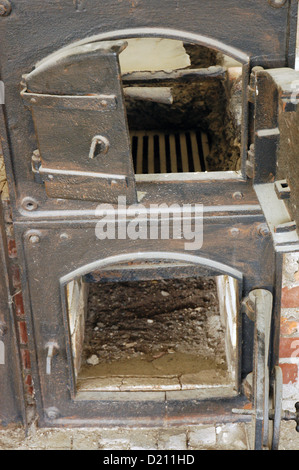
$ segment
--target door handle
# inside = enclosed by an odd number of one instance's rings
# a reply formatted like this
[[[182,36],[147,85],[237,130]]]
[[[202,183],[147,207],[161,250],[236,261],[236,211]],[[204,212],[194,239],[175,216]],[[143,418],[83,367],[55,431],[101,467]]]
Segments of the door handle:
[[[97,155],[101,154],[103,155],[107,153],[109,149],[110,145],[110,144],[109,140],[105,137],[100,135],[97,135],[93,137],[90,148],[89,154],[89,158],[92,159],[96,157]]]
[[[59,348],[56,342],[52,341],[50,341],[46,346],[47,351],[46,366],[46,373],[47,375],[51,375],[52,369],[52,360],[54,356],[58,353]]]

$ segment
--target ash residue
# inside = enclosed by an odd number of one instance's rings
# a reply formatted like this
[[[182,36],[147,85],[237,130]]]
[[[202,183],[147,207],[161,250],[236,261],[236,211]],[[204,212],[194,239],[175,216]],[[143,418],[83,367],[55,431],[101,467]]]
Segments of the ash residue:
[[[109,362],[136,357],[151,356],[156,357],[163,353],[176,352],[194,354],[204,357],[208,357],[212,354],[217,357],[217,362],[221,363],[225,362],[224,343],[224,336],[218,311],[218,305],[216,289],[214,280],[209,278],[190,278],[183,280],[168,280],[139,282],[91,284],[89,296],[83,357],[83,364],[93,355],[97,356],[100,362]]]

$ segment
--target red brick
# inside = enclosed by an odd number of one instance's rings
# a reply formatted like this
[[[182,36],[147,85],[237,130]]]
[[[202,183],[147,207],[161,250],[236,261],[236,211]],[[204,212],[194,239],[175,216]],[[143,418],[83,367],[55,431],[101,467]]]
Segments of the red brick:
[[[10,258],[16,258],[17,256],[16,244],[14,239],[9,239],[8,242],[8,254]]]
[[[30,369],[31,366],[30,355],[28,350],[21,350],[22,361],[24,369]]]
[[[283,378],[283,384],[296,383],[298,379],[298,368],[297,364],[294,364],[283,363],[279,364],[282,370]]]
[[[24,321],[19,321],[21,322],[18,322],[19,333],[20,341],[21,344],[27,344],[28,340],[26,324]]]
[[[24,309],[22,293],[20,292],[14,295],[15,308],[16,314],[16,315],[20,316],[24,316]]]
[[[295,308],[299,307],[299,286],[297,286],[290,289],[286,287],[285,286],[282,290],[281,305],[282,308]]]
[[[299,338],[297,337],[282,337],[280,338],[279,357],[282,358],[299,357]]]
[[[25,378],[25,384],[27,392],[29,395],[33,396],[34,394],[33,384],[31,375],[27,375]]]
[[[18,266],[14,265],[11,266],[12,276],[12,280],[14,288],[19,289],[21,288],[20,274],[20,270],[19,270]]]
[[[252,409],[253,407],[253,405],[251,401],[250,403],[246,403],[244,406],[244,409]]]
[[[283,317],[281,317],[280,327],[280,331],[281,335],[286,336],[294,334],[299,331],[299,322],[292,320],[288,320],[287,318]]]

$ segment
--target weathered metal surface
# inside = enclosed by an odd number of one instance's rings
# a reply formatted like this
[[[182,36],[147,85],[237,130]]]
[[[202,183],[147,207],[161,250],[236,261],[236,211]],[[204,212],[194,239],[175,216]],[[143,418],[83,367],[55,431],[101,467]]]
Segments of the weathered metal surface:
[[[274,183],[270,183],[264,184],[255,185],[255,190],[263,210],[270,231],[272,235],[274,245],[276,252],[298,251],[299,247],[299,237],[296,228],[296,223],[292,219],[289,212],[286,207],[284,201],[277,196]]]
[[[272,394],[272,403],[274,412],[273,415],[273,426],[271,434],[271,443],[270,441],[271,450],[278,450],[279,445],[280,431],[281,421],[283,417],[282,410],[283,386],[283,381],[282,370],[279,366],[275,366],[274,373],[274,382]]]
[[[268,445],[269,431],[269,396],[270,392],[268,363],[269,361],[271,328],[272,306],[272,293],[263,289],[256,289],[249,294],[249,298],[252,302],[255,313],[254,353],[253,383],[254,409],[254,445],[256,450],[260,450]]]
[[[17,338],[17,334],[13,311],[12,288],[8,271],[8,263],[6,239],[4,227],[4,222],[2,214],[2,204],[0,200],[0,426],[6,426],[13,423],[17,424],[24,423],[24,399],[22,383],[20,360]]]
[[[252,77],[254,97],[254,134],[252,138],[252,142],[254,146],[254,153],[253,178],[254,182],[258,184],[262,183],[273,182],[276,175],[276,169],[277,151],[280,133],[277,122],[278,98],[277,87],[275,83],[266,71],[262,70],[259,66],[252,72],[253,78]]]
[[[131,262],[133,279],[183,276],[188,273],[213,275],[228,274],[239,280],[239,301],[254,289],[267,289],[274,300],[273,310],[267,309],[273,320],[271,333],[264,342],[264,357],[269,356],[270,374],[277,363],[278,353],[282,252],[299,247],[294,231],[278,233],[276,228],[290,222],[283,201],[275,191],[277,149],[284,125],[279,119],[281,101],[285,111],[291,110],[290,94],[279,93],[285,88],[275,73],[260,69],[253,71],[251,87],[246,88],[252,66],[271,67],[290,67],[294,65],[297,7],[295,0],[277,3],[260,0],[221,1],[195,0],[175,3],[169,0],[110,1],[92,0],[49,2],[21,0],[12,4],[10,15],[1,18],[0,43],[1,68],[0,75],[5,84],[6,107],[1,110],[1,131],[13,205],[13,215],[22,272],[23,290],[32,362],[32,368],[40,425],[91,425],[131,422],[144,424],[213,421],[218,417],[232,420],[231,409],[247,401],[240,391],[241,381],[254,369],[254,325],[265,334],[266,320],[256,323],[240,310],[237,321],[239,364],[237,390],[239,396],[214,400],[138,400],[131,394],[128,400],[118,393],[89,399],[79,399],[76,390],[65,295],[65,285],[75,278],[97,272],[102,281],[105,274],[120,279],[128,279],[128,266]],[[243,64],[242,173],[210,174],[161,175],[135,177],[132,166],[117,56],[123,45],[106,41],[145,36],[166,37],[204,45],[231,55]],[[127,196],[127,204],[138,201],[150,215],[150,204],[204,204],[203,247],[186,253],[183,240],[97,239],[95,229],[98,216],[95,201],[117,203],[117,195]],[[256,382],[262,382],[262,395],[256,387],[254,397],[258,409],[256,447],[262,446],[265,439],[263,427],[268,409],[265,405],[267,366],[259,355]],[[244,176],[248,145],[252,144],[250,163],[255,186]],[[188,73],[176,72],[170,79],[190,79]],[[140,77],[133,74],[123,78],[137,83]],[[153,74],[153,80],[162,80],[165,74]],[[162,270],[156,266],[158,260],[163,261]],[[32,108],[33,114],[25,107],[24,100]],[[205,76],[220,72],[204,71]],[[20,96],[21,78],[23,90]]]
[[[285,180],[288,186],[289,197],[286,204],[293,218],[298,222],[299,218],[298,200],[299,198],[299,180],[297,171],[299,155],[299,142],[298,138],[299,118],[299,109],[298,105],[299,91],[299,72],[287,69],[276,69],[271,72],[271,76],[276,80],[280,97],[281,97],[278,110],[278,121],[281,132],[280,143],[278,151],[278,159],[277,178]]]
[[[193,275],[198,265],[198,274],[202,274],[203,266],[206,275],[227,273],[236,277],[240,283],[240,293],[248,293],[255,285],[262,285],[270,289],[274,278],[272,243],[270,235],[263,235],[260,230],[263,219],[262,214],[243,216],[234,215],[222,216],[220,220],[213,214],[204,224],[204,246],[201,250],[185,253],[183,246],[184,240],[98,240],[95,235],[95,221],[61,222],[54,223],[15,224],[19,242],[23,247],[21,260],[28,279],[24,286],[25,309],[30,307],[34,314],[29,320],[29,334],[32,350],[38,353],[38,368],[33,375],[41,392],[37,394],[39,416],[43,423],[44,410],[56,406],[60,411],[59,419],[68,421],[77,418],[88,425],[90,402],[76,399],[76,389],[72,369],[72,361],[65,306],[64,288],[67,282],[78,276],[83,276],[97,269],[105,268],[122,263],[161,260],[172,263],[172,269],[180,272],[180,263],[194,264]],[[245,327],[240,316],[238,322],[239,326],[240,370],[239,375],[243,377],[252,369],[252,355],[249,348],[252,343],[252,329]],[[121,398],[116,395],[110,403],[100,399],[93,401],[93,419],[107,419],[107,412],[112,419],[121,416],[118,402]],[[153,416],[159,414],[165,417],[165,404],[158,403],[139,403],[133,413],[131,405],[126,409],[126,419],[136,413],[145,418],[148,409],[152,409]],[[52,360],[51,376],[46,375],[47,360],[46,345],[55,340],[58,346],[59,352]],[[38,285],[47,276],[47,289],[41,291]],[[138,270],[134,270],[135,279],[143,278]]]
[[[14,4],[11,15],[1,18],[1,37],[0,44],[1,66],[1,78],[4,82],[6,95],[5,120],[2,125],[8,129],[10,150],[4,152],[12,187],[16,189],[16,197],[18,210],[22,207],[22,200],[26,197],[34,195],[39,207],[49,211],[56,206],[56,201],[50,201],[42,186],[37,187],[30,172],[30,159],[37,146],[30,113],[25,108],[17,91],[22,76],[28,73],[36,63],[61,48],[68,46],[73,50],[75,41],[87,42],[102,40],[111,40],[137,36],[150,36],[174,38],[201,44],[220,50],[240,60],[244,64],[281,67],[294,64],[297,8],[297,1],[288,1],[279,8],[273,8],[266,0],[236,1],[231,0],[224,2],[219,0],[212,2],[191,0],[175,5],[169,0],[148,2],[140,0],[137,5],[129,1],[103,3],[95,0],[84,0],[78,8],[76,3],[70,0],[64,3],[35,1],[33,8],[23,1]],[[91,206],[85,200],[80,204],[69,201],[59,202],[59,208],[65,210],[86,209]],[[246,134],[247,124],[246,120],[247,110],[244,108],[244,138]],[[14,172],[10,174],[10,158],[13,163]],[[241,147],[246,151],[246,137]],[[244,84],[247,77],[248,69],[244,71]],[[244,92],[244,105],[246,102],[246,93]],[[51,183],[47,182],[47,186],[51,188]],[[217,20],[217,28],[213,27]],[[16,217],[18,212],[14,209]],[[12,198],[14,194],[11,188]]]
[[[290,421],[292,420],[296,422],[296,431],[299,432],[299,402],[295,402],[295,412],[288,410],[282,410],[283,386],[283,380],[282,369],[277,365],[273,369],[273,374],[266,376],[266,380],[261,374],[260,379],[260,388],[258,392],[259,398],[255,402],[256,407],[260,401],[260,408],[248,409],[242,408],[232,409],[232,413],[244,417],[252,417],[255,427],[254,442],[255,450],[261,450],[265,449],[274,450],[279,450],[279,445],[281,421]],[[260,342],[261,351],[265,352],[264,335],[262,335],[256,339]],[[248,382],[252,382],[252,374],[249,374],[248,380]],[[263,362],[263,353],[260,358]],[[256,380],[255,387],[259,384]],[[266,397],[265,392],[270,393]],[[266,391],[264,386],[267,383]],[[268,382],[270,386],[268,388]]]
[[[280,178],[289,179],[292,181],[292,185],[296,189],[296,184],[290,172],[289,164],[290,156],[298,158],[298,148],[294,142],[294,138],[292,128],[297,129],[294,124],[288,126],[288,130],[283,124],[289,119],[289,113],[294,120],[294,114],[296,114],[299,77],[299,73],[289,68],[284,68],[265,70],[257,67],[253,69],[252,76],[251,85],[254,96],[255,109],[253,119],[254,123],[253,128],[254,134],[251,136],[253,156],[249,155],[254,163],[251,176],[256,184],[274,182],[279,171]]]
[[[247,301],[247,310],[252,313],[255,322],[254,333],[254,363],[253,372],[246,377],[244,384],[247,389],[247,394],[253,402],[253,409],[249,410],[241,409],[236,409],[232,410],[234,414],[245,416],[252,416],[253,432],[253,440],[252,445],[255,450],[261,450],[265,449],[278,450],[279,442],[281,419],[287,419],[288,412],[282,412],[282,370],[278,365],[274,365],[273,373],[269,367],[269,357],[271,349],[270,341],[271,337],[271,328],[273,328],[272,313],[272,307],[273,297],[271,293],[264,289],[255,289],[249,293]],[[292,414],[292,419],[296,420],[297,415]]]

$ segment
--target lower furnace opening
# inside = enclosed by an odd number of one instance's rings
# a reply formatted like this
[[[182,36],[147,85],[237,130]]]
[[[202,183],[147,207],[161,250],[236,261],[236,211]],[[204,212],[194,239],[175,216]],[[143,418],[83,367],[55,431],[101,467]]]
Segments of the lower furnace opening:
[[[138,392],[145,400],[149,392],[179,393],[178,398],[229,396],[236,394],[238,386],[238,339],[237,334],[238,300],[238,283],[230,276],[207,277],[117,282],[95,282],[98,276],[90,274],[80,279],[70,282],[67,286],[70,337],[76,387],[75,397],[99,399],[104,395],[111,398],[133,392]],[[101,272],[102,281],[106,279]]]

